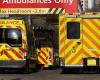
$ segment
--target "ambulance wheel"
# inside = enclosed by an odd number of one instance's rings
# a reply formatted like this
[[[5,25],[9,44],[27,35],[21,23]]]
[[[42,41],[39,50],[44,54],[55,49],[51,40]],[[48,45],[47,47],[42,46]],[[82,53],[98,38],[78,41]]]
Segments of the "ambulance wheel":
[[[66,73],[66,68],[64,67],[63,66],[62,71],[63,74]]]
[[[5,70],[4,69],[0,69],[0,73],[4,73]]]
[[[28,74],[32,72],[32,70],[28,67],[30,66],[26,66],[24,71],[25,71],[26,74]]]
[[[69,73],[67,74],[74,73],[80,73],[80,68],[62,68],[62,73]]]
[[[44,69],[44,65],[42,64],[37,64],[37,72],[42,71]]]
[[[98,67],[97,69],[96,67],[96,72],[100,74],[100,67]]]
[[[68,68],[63,67],[62,69],[62,73],[70,73],[71,70]]]
[[[27,60],[25,68],[25,72],[27,73],[31,73],[32,71],[32,69],[30,67],[30,62],[31,61]]]

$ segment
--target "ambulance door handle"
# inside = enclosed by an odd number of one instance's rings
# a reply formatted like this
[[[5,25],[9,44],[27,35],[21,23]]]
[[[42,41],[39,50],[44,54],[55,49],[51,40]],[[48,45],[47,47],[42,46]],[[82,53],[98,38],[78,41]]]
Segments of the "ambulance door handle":
[[[76,43],[79,45],[82,43],[80,41]]]

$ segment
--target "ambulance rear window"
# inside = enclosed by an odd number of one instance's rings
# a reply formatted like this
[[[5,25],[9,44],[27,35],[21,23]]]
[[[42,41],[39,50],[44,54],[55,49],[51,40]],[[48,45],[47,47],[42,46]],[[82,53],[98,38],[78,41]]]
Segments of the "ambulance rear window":
[[[67,22],[67,38],[70,39],[79,39],[80,37],[80,22]]]
[[[42,38],[37,40],[36,39],[35,44],[38,48],[43,47],[52,47],[52,42],[51,44],[50,40],[44,38],[43,40]]]
[[[22,43],[22,34],[20,29],[5,29],[5,42],[11,46],[14,47],[21,47]]]

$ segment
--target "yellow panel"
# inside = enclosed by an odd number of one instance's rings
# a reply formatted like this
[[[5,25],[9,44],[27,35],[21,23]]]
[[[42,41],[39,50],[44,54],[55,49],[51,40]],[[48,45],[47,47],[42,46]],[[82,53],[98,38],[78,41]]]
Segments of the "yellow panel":
[[[84,39],[88,44],[91,48],[90,50],[92,51],[93,49],[97,51],[98,52],[99,51],[97,47],[84,35]],[[85,46],[86,46],[83,42],[83,49],[87,50],[88,52],[89,48],[86,49]]]
[[[23,24],[22,20],[15,20],[5,19],[7,20],[3,19],[0,19],[0,24],[7,25],[5,24],[15,25],[19,25]]]
[[[7,51],[11,57],[15,60],[19,60],[19,58],[11,51]]]
[[[23,22],[23,20],[16,20],[10,19],[12,20],[8,19],[0,19],[0,26],[3,26],[1,27],[0,28],[18,28],[15,26],[19,26],[21,30],[24,30],[25,32],[23,33],[22,34],[22,40],[25,40],[27,43],[26,38],[26,30],[25,25]],[[19,58],[10,50],[11,46],[8,45],[3,43],[2,46],[2,50],[6,50],[9,54],[14,60],[19,60]],[[18,52],[19,50],[19,48],[14,48],[14,47],[12,48]],[[22,48],[26,48],[24,44],[22,42]],[[5,46],[5,45],[10,47],[7,47],[9,48],[7,51],[7,49]],[[2,60],[4,58],[2,55]],[[24,59],[23,53],[21,56],[23,56]],[[7,55],[5,58],[7,59]],[[11,27],[6,27],[9,26]],[[1,47],[0,50],[1,52]]]
[[[84,52],[84,56],[85,58],[90,57],[100,57],[100,49],[99,51],[100,43],[100,19],[92,18],[86,19],[88,18],[84,19],[83,20],[83,50],[88,54],[90,55],[86,56]],[[94,60],[89,60],[88,63],[88,65],[92,66],[96,66],[96,61]]]
[[[81,40],[80,39],[82,39],[82,35],[81,34],[81,38],[79,39],[67,39],[67,33],[66,29],[67,31],[66,27],[66,25],[67,27],[66,22],[81,22],[81,18],[67,18],[64,16],[60,16],[60,20],[58,21],[60,21],[59,30],[59,53],[60,57],[64,57],[65,59],[65,63],[66,63],[71,60],[75,55],[77,55],[78,50],[82,49],[82,45],[78,45],[78,48],[74,46],[77,46],[77,42]],[[78,56],[77,59],[74,59],[74,62],[71,63],[74,64],[76,63],[77,65],[78,60],[79,62],[80,57],[82,58],[82,54],[81,56],[80,55],[78,59]],[[75,47],[76,51],[75,53],[70,53],[73,47]],[[64,39],[62,43],[60,43],[60,42],[65,35],[65,41]],[[60,31],[64,28],[64,30],[62,31],[64,31],[61,35]],[[62,21],[65,20],[65,23],[64,21],[62,25],[61,26],[61,21]],[[82,30],[82,28],[80,25],[80,30]],[[63,52],[60,51],[63,49]],[[62,36],[63,36],[63,37],[62,38]],[[68,44],[69,44],[69,45],[68,46]],[[61,52],[61,53],[60,54],[60,52]],[[67,57],[67,55],[68,55],[68,56]],[[66,65],[67,65],[68,64],[66,64]]]
[[[87,66],[96,66],[96,60],[92,59],[94,60],[90,59],[88,60],[87,61]]]
[[[71,55],[67,58],[66,59],[65,61],[67,62],[71,60],[78,52],[82,47],[80,45],[76,50],[76,52],[74,53],[67,53]],[[79,57],[78,55],[77,59],[76,59],[72,62],[76,61]],[[81,57],[82,59],[82,56]]]
[[[73,64],[77,64],[80,59],[81,61],[83,57],[82,53],[81,53],[76,60],[73,61]]]
[[[84,24],[83,28],[85,32],[89,35],[91,36],[89,37],[92,37],[95,41],[95,42],[99,43],[99,39],[95,36],[97,35],[93,35],[95,34],[89,30],[88,27],[87,28]],[[96,32],[100,33],[99,32],[98,29]],[[95,30],[95,29],[94,28],[94,30]]]
[[[38,56],[38,61],[42,63],[40,64],[45,64],[43,60],[39,57]]]
[[[3,54],[4,55],[0,56],[0,60],[10,60],[7,56]]]
[[[90,25],[91,28],[99,34],[99,30],[96,28],[99,27],[100,24],[97,25],[99,26],[97,26],[94,24],[88,19],[85,21],[89,24],[87,25]],[[100,23],[100,21],[96,21],[99,19],[91,19],[96,22],[95,23],[99,22]]]

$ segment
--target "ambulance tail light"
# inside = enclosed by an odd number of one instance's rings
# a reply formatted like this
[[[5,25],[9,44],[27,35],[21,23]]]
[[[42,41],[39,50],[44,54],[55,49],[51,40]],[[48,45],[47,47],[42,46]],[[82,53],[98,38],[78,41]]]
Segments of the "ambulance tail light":
[[[25,60],[27,57],[26,53],[27,55],[27,52],[25,52],[24,57]]]

